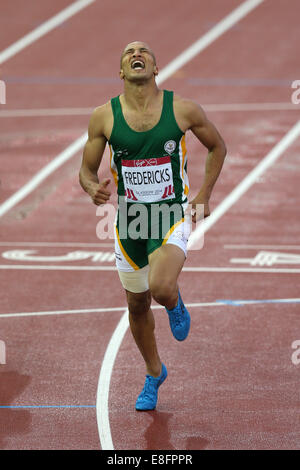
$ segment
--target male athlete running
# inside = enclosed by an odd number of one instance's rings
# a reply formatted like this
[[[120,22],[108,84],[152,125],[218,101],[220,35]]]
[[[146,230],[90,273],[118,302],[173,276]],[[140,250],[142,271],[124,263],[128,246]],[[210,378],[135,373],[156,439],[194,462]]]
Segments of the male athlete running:
[[[123,231],[120,209],[115,224],[116,263],[120,279],[127,296],[131,332],[146,364],[146,379],[144,387],[136,402],[136,410],[149,410],[156,408],[158,389],[167,376],[167,369],[159,358],[154,332],[155,325],[151,305],[152,297],[167,310],[172,334],[180,342],[188,336],[190,325],[190,316],[181,299],[177,282],[186,257],[187,233],[185,212],[187,207],[189,186],[186,170],[185,132],[190,130],[208,150],[204,180],[198,194],[190,203],[194,208],[198,204],[204,204],[204,217],[209,216],[209,201],[212,190],[220,173],[226,153],[226,149],[223,139],[198,104],[175,95],[170,91],[159,89],[155,81],[158,71],[154,54],[148,45],[143,42],[137,41],[126,45],[121,57],[120,77],[124,82],[124,92],[93,111],[89,125],[88,140],[85,146],[80,174],[80,183],[96,205],[104,204],[109,200],[111,193],[109,189],[110,179],[98,180],[98,171],[106,144],[110,146],[110,166],[117,188],[119,200],[125,198],[127,215],[135,203],[143,204],[147,209],[148,237],[136,239],[128,233],[121,237],[119,232]],[[175,203],[180,207],[179,215],[173,214],[167,227],[162,228],[162,216],[158,222],[160,230],[158,236],[151,236],[150,229],[153,221],[150,215],[150,207],[166,208]],[[191,219],[196,222],[196,214]]]

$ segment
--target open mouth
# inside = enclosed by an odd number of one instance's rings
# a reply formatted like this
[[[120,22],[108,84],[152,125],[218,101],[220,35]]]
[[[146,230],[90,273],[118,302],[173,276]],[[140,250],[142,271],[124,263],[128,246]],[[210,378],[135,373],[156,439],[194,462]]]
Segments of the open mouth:
[[[140,60],[136,60],[132,62],[131,67],[132,69],[137,70],[141,70],[145,68],[145,63]]]

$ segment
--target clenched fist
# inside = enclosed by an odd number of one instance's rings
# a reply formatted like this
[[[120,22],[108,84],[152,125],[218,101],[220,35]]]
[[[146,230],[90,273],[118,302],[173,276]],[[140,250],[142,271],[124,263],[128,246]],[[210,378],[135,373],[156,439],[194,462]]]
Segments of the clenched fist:
[[[95,184],[90,188],[89,193],[95,205],[99,205],[104,204],[110,199],[111,194],[107,187],[110,184],[111,180],[107,178],[98,184]]]

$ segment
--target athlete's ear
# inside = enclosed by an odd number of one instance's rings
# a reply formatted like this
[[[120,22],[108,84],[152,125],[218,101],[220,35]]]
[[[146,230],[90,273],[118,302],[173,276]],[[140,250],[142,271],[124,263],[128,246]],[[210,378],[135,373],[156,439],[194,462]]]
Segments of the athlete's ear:
[[[155,64],[154,71],[154,75],[157,76],[159,72],[158,69],[158,68]]]
[[[124,73],[122,68],[119,73],[119,75],[121,79],[122,80],[123,80],[125,75],[124,74]]]

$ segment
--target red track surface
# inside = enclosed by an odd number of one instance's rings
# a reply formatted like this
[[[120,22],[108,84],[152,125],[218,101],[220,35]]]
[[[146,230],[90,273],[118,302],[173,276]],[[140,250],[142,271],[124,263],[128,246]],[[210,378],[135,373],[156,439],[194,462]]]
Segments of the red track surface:
[[[109,395],[109,415],[114,449],[300,449],[299,392],[299,366],[292,363],[292,342],[299,339],[299,303],[262,303],[241,306],[231,305],[191,308],[192,326],[189,338],[183,344],[173,341],[164,310],[155,310],[157,338],[161,357],[168,367],[169,377],[160,390],[157,410],[149,413],[136,413],[134,403],[144,381],[144,366],[129,331],[125,335],[114,366]],[[1,269],[1,296],[0,339],[6,342],[7,364],[1,365],[0,406],[30,406],[34,408],[0,408],[0,449],[100,449],[95,407],[99,371],[108,344],[126,305],[116,271],[74,270]],[[118,75],[119,54],[125,43],[138,38],[149,42],[156,53],[161,68],[207,31],[241,2],[230,0],[212,0],[203,6],[191,0],[183,2],[168,1],[148,4],[132,1],[129,12],[126,3],[103,1],[93,4],[3,64],[0,72],[7,83],[7,103],[0,110],[44,108],[95,107],[121,91]],[[298,2],[275,0],[266,1],[164,83],[163,87],[195,100],[203,105],[225,103],[291,102],[291,81],[298,79],[297,47],[299,43]],[[299,161],[300,143],[298,139],[260,179],[206,234],[204,249],[189,253],[185,267],[252,267],[248,264],[232,264],[231,258],[253,258],[260,249],[245,248],[241,245],[278,246],[273,251],[298,254],[286,245],[299,246]],[[113,251],[113,247],[90,247],[97,242],[95,208],[79,186],[77,177],[81,158],[79,153],[51,176],[25,199],[1,218],[1,253],[13,250],[36,250],[38,256],[60,256],[72,251]],[[60,117],[1,118],[1,202],[5,201],[47,163],[87,130],[88,115]],[[299,119],[299,110],[265,111],[207,112],[227,142],[228,155],[223,172],[213,194],[211,210],[246,176]],[[273,272],[183,272],[179,281],[185,303],[214,302],[219,299],[294,299],[299,297],[299,274]],[[0,36],[1,50],[65,7],[69,2],[31,2],[25,16],[21,8],[14,8],[9,30]],[[199,188],[204,169],[205,149],[188,134],[189,172],[192,194]],[[78,266],[113,266],[114,262],[72,261],[17,261],[1,257],[1,265]],[[19,312],[61,311],[106,308],[106,312],[19,317]],[[1,7],[2,18],[12,14],[12,2],[5,1]],[[46,243],[50,246],[26,246],[26,242]],[[107,158],[102,169],[103,176],[108,174]],[[297,265],[281,264],[279,268],[297,268]],[[53,243],[71,243],[75,246],[54,246]],[[123,311],[112,311],[108,309],[125,306]]]

